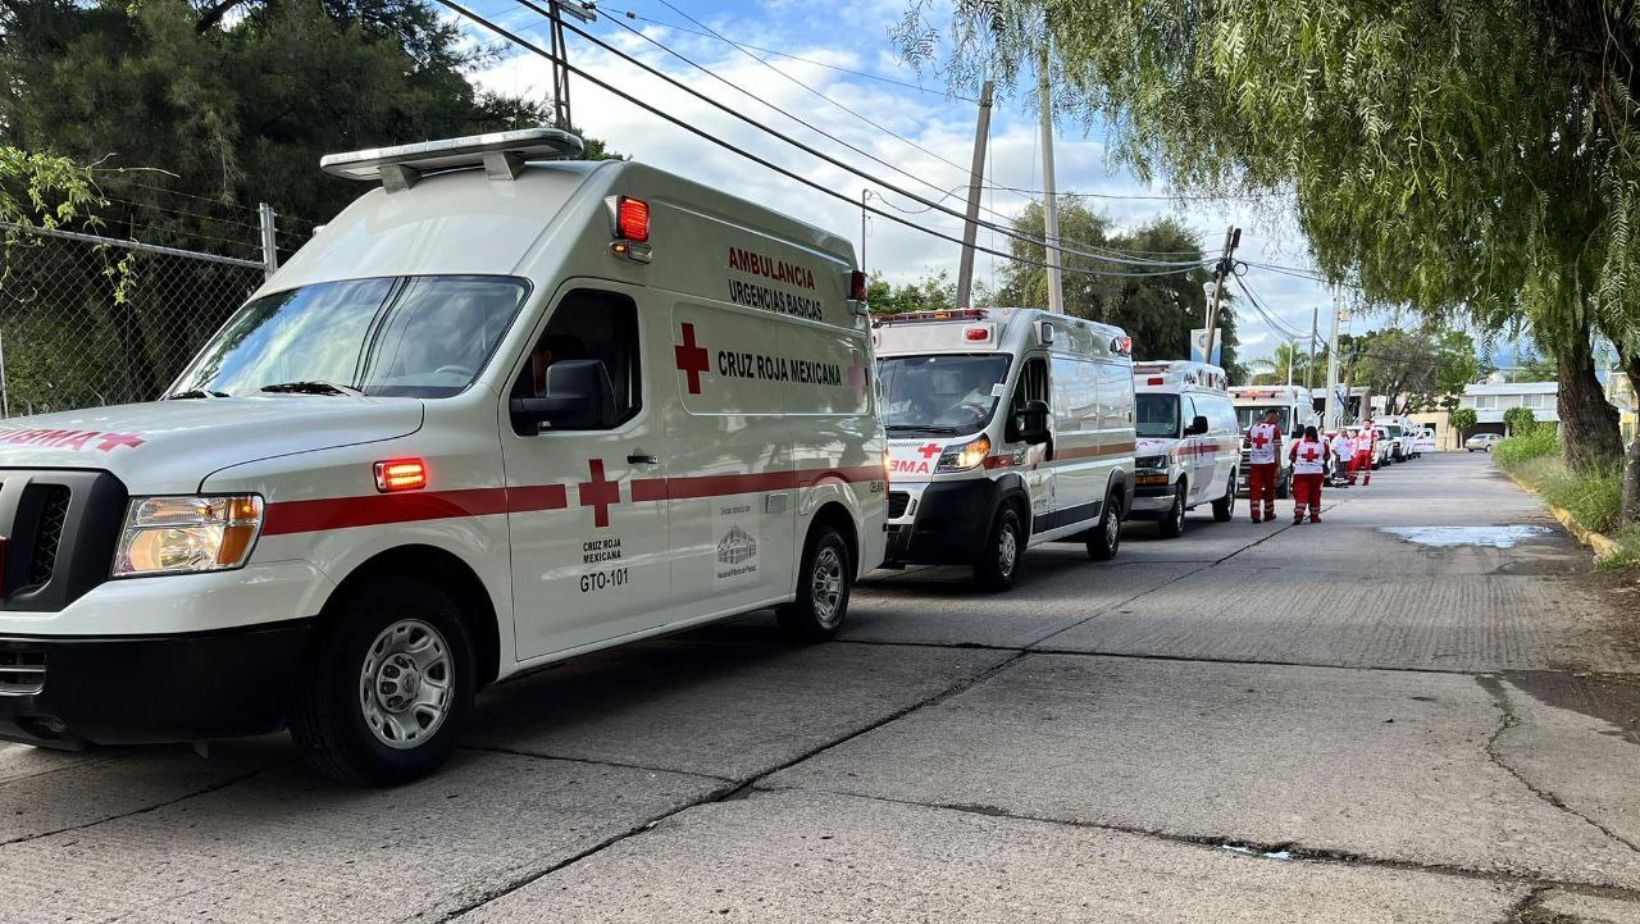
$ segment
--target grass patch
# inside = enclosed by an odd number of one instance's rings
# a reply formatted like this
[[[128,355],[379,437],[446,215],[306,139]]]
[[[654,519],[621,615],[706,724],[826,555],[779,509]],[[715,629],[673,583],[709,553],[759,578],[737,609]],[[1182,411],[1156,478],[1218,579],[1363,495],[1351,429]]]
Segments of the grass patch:
[[[1492,455],[1497,465],[1536,491],[1551,505],[1566,510],[1584,528],[1610,536],[1619,546],[1618,552],[1602,563],[1615,567],[1640,566],[1640,527],[1629,527],[1613,535],[1620,521],[1622,494],[1621,465],[1574,472],[1563,460],[1558,436],[1553,427],[1538,427],[1506,439],[1493,448]]]

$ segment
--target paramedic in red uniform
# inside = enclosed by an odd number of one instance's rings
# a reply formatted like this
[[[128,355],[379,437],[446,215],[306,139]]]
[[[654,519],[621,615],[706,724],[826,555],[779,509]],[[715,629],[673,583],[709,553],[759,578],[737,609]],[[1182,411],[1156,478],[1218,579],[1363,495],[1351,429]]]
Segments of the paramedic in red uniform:
[[[1280,456],[1281,431],[1278,412],[1272,410],[1266,414],[1263,420],[1250,428],[1244,439],[1244,446],[1249,449],[1249,496],[1252,521],[1258,523],[1265,519],[1274,520],[1276,515],[1275,488]]]
[[[1350,467],[1350,483],[1352,487],[1356,482],[1357,473],[1361,474],[1363,486],[1370,485],[1373,459],[1376,455],[1377,434],[1370,421],[1362,425],[1355,438],[1356,453]]]
[[[1297,525],[1304,522],[1307,508],[1310,523],[1321,523],[1320,510],[1322,488],[1330,450],[1325,440],[1321,439],[1314,426],[1306,426],[1301,439],[1295,442],[1289,454],[1293,466],[1292,485],[1295,502],[1293,523]]]

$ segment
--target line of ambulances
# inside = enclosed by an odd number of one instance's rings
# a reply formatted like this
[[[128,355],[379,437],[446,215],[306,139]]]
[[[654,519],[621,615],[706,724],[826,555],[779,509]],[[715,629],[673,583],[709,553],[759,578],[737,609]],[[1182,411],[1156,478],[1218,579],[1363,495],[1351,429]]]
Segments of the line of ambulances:
[[[580,139],[555,129],[534,129],[327,156],[325,171],[373,185],[260,287],[158,401],[6,421],[0,432],[0,738],[50,746],[208,739],[288,728],[312,766],[341,780],[386,785],[429,773],[452,751],[479,686],[584,653],[772,606],[788,636],[812,642],[840,631],[855,580],[883,563],[964,561],[986,587],[1011,585],[1028,546],[1077,540],[1095,560],[1117,554],[1123,517],[1154,499],[1223,505],[1236,468],[1221,372],[1160,372],[1177,397],[1174,426],[1146,438],[1167,484],[1138,481],[1131,341],[1117,328],[1021,308],[868,320],[864,279],[847,240],[717,190],[629,161],[579,162]]]

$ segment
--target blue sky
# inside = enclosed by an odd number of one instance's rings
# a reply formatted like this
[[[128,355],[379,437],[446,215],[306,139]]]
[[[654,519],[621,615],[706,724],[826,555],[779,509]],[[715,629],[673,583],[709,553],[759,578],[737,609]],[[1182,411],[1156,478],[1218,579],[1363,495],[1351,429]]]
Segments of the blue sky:
[[[611,0],[599,8],[618,17],[629,11],[643,18],[623,21],[713,70],[734,87],[717,82],[614,24],[599,21],[589,31],[699,90],[875,176],[935,199],[939,190],[958,190],[945,204],[960,210],[976,119],[975,104],[948,96],[943,77],[915,70],[900,59],[888,32],[906,10],[905,0],[830,5],[773,0],[670,0],[675,7],[730,39],[924,87],[925,92],[787,58],[761,55],[772,68],[716,38],[689,34],[698,28],[660,0]],[[724,151],[587,83],[571,79],[574,117],[584,130],[632,157],[776,207],[860,242],[860,210]],[[1107,196],[1094,202],[1122,228],[1168,214],[1191,226],[1215,252],[1229,223],[1244,227],[1240,257],[1248,261],[1308,266],[1307,246],[1286,208],[1265,206],[1255,214],[1240,203],[1150,198],[1171,192],[1164,182],[1147,186],[1108,161],[1099,127],[1061,122],[1054,141],[1059,190]],[[571,60],[659,107],[857,200],[869,182],[797,150],[571,36]],[[1035,100],[1001,97],[993,111],[988,184],[1033,189],[1042,186]],[[944,269],[955,276],[959,246],[872,217],[865,241],[865,265],[899,282]],[[1325,338],[1329,293],[1318,283],[1253,267],[1246,279],[1278,320],[1295,330],[1308,331],[1313,307],[1320,305]],[[548,62],[523,52],[473,75],[483,88],[542,97],[551,95]],[[540,16],[510,0],[479,0],[473,9],[546,44]],[[1246,307],[1238,312],[1244,358],[1266,355],[1283,339]],[[751,100],[736,87],[774,103],[917,178],[912,179],[820,136]],[[986,194],[983,206],[1006,217],[1018,212],[1029,197],[996,189]],[[960,236],[961,221],[934,211],[908,216],[920,224]],[[776,68],[908,140],[904,142],[847,113],[777,72]],[[988,284],[1003,262],[980,254],[975,273]],[[1389,322],[1356,312],[1346,329],[1359,333]],[[1006,252],[1007,238],[981,229],[979,244]],[[873,193],[903,208],[920,209],[918,204],[877,186]]]

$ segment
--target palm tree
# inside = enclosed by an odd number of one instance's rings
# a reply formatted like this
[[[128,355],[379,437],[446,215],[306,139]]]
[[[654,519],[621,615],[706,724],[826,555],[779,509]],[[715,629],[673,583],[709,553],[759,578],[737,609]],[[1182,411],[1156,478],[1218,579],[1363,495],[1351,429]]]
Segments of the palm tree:
[[[1251,361],[1249,365],[1253,373],[1252,384],[1266,385],[1290,383],[1301,387],[1306,385],[1310,359],[1307,346],[1289,342],[1278,345],[1270,357]],[[1316,358],[1318,369],[1325,360],[1324,351],[1319,351]]]

